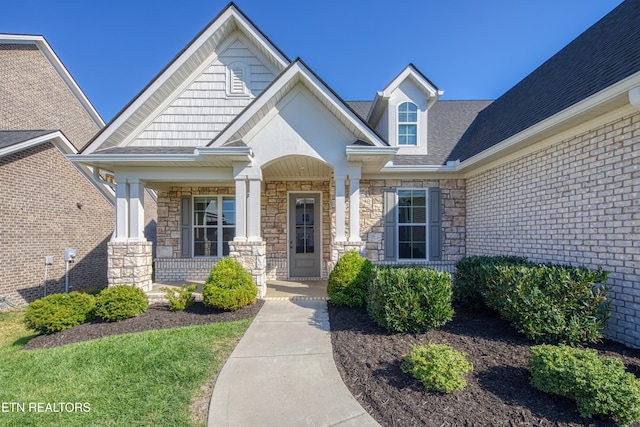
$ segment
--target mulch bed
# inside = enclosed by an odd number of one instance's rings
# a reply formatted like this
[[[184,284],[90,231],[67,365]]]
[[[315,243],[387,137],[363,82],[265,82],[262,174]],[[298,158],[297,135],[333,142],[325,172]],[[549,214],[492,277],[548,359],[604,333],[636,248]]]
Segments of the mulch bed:
[[[167,304],[156,304],[150,305],[147,311],[136,317],[117,322],[108,322],[97,319],[91,322],[76,326],[70,329],[49,335],[40,335],[30,339],[22,349],[26,350],[48,348],[115,335],[153,330],[199,325],[240,320],[255,317],[263,304],[264,300],[258,300],[257,303],[234,311],[225,311],[206,307],[202,302],[196,302],[190,307],[183,311],[170,311]]]
[[[391,334],[374,323],[364,309],[357,309],[329,304],[329,313],[334,359],[344,382],[361,405],[383,426],[612,426],[617,425],[608,417],[585,419],[580,417],[573,401],[562,397],[545,394],[530,386],[528,371],[526,367],[529,350],[533,343],[517,333],[510,325],[491,313],[473,313],[461,306],[455,306],[456,315],[453,321],[438,329],[419,334]],[[410,351],[413,344],[425,344],[430,342],[447,344],[467,354],[474,367],[473,373],[467,377],[468,386],[463,390],[449,394],[427,392],[419,381],[399,370],[402,356]],[[593,346],[603,354],[621,357],[629,371],[640,377],[640,352],[606,339],[600,344]]]

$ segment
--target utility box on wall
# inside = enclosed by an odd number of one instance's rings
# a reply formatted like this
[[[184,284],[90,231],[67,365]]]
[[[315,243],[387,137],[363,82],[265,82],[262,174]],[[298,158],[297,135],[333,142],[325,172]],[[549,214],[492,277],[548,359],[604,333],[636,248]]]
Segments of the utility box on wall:
[[[65,262],[74,262],[76,258],[76,249],[66,249],[65,252],[64,258]]]

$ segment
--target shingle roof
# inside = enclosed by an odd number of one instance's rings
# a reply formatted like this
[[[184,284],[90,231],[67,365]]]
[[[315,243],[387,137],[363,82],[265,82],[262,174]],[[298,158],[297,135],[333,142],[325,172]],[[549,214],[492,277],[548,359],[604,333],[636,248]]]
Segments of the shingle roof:
[[[357,114],[365,121],[366,121],[368,114],[373,103],[372,101],[345,101],[353,110]]]
[[[627,0],[591,27],[481,112],[453,154],[452,158],[467,159],[536,124],[606,88],[640,71],[640,0]]]
[[[20,130],[18,131],[0,130],[0,149],[6,148],[29,140],[35,138],[54,132],[56,131],[51,130]]]

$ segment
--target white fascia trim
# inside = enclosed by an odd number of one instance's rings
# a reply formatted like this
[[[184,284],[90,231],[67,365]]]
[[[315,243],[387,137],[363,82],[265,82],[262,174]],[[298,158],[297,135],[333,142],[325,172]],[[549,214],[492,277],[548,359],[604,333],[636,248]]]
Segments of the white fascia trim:
[[[445,92],[440,91],[427,81],[410,65],[409,65],[391,82],[385,88],[382,92],[382,98],[389,98],[394,90],[405,80],[410,77],[429,95],[429,98],[440,97]]]
[[[18,152],[37,145],[47,142],[51,142],[55,145],[66,155],[72,153],[76,155],[77,151],[75,148],[59,130],[54,132],[50,133],[18,143],[0,150],[0,158],[16,152]]]
[[[622,95],[627,96],[629,91],[640,84],[640,72],[639,72],[589,97],[554,115],[493,146],[458,164],[457,171],[465,171],[472,168],[477,164],[491,157],[515,146],[527,139],[531,138],[564,122],[571,119],[613,99]]]
[[[199,156],[207,156],[211,155],[224,156],[246,156],[249,161],[253,156],[254,158],[254,153],[250,147],[221,147],[217,146],[215,147],[199,147],[194,150],[194,155]]]
[[[53,67],[61,78],[95,123],[101,128],[105,126],[105,122],[93,106],[84,93],[80,88],[69,72],[43,36],[33,35],[0,34],[0,43],[25,44],[35,44],[43,54],[48,61]]]
[[[182,154],[178,155],[174,154],[119,154],[93,154],[89,155],[85,154],[68,155],[67,157],[74,163],[82,163],[91,164],[97,162],[131,163],[160,162],[192,162],[198,159],[198,156],[191,154]]]
[[[291,63],[275,46],[272,42],[271,42],[252,24],[232,5],[230,8],[237,23],[242,23],[243,32],[247,33],[257,41],[263,48],[266,52],[270,52],[282,68],[281,70],[287,67]]]
[[[363,146],[346,146],[345,153],[349,159],[349,157],[366,156],[383,156],[381,157],[394,156],[397,152],[399,147],[393,147],[385,146],[379,147],[369,146],[371,147]]]
[[[386,173],[432,173],[436,172],[445,173],[454,173],[458,171],[456,166],[446,165],[387,165],[381,169],[381,172]]]

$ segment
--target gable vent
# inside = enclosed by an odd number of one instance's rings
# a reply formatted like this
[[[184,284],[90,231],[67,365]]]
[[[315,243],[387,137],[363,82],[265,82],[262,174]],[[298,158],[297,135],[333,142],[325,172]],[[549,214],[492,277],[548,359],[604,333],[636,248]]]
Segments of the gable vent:
[[[234,96],[248,96],[248,79],[249,75],[247,67],[244,63],[235,62],[235,63],[229,65],[227,77],[227,94]]]

